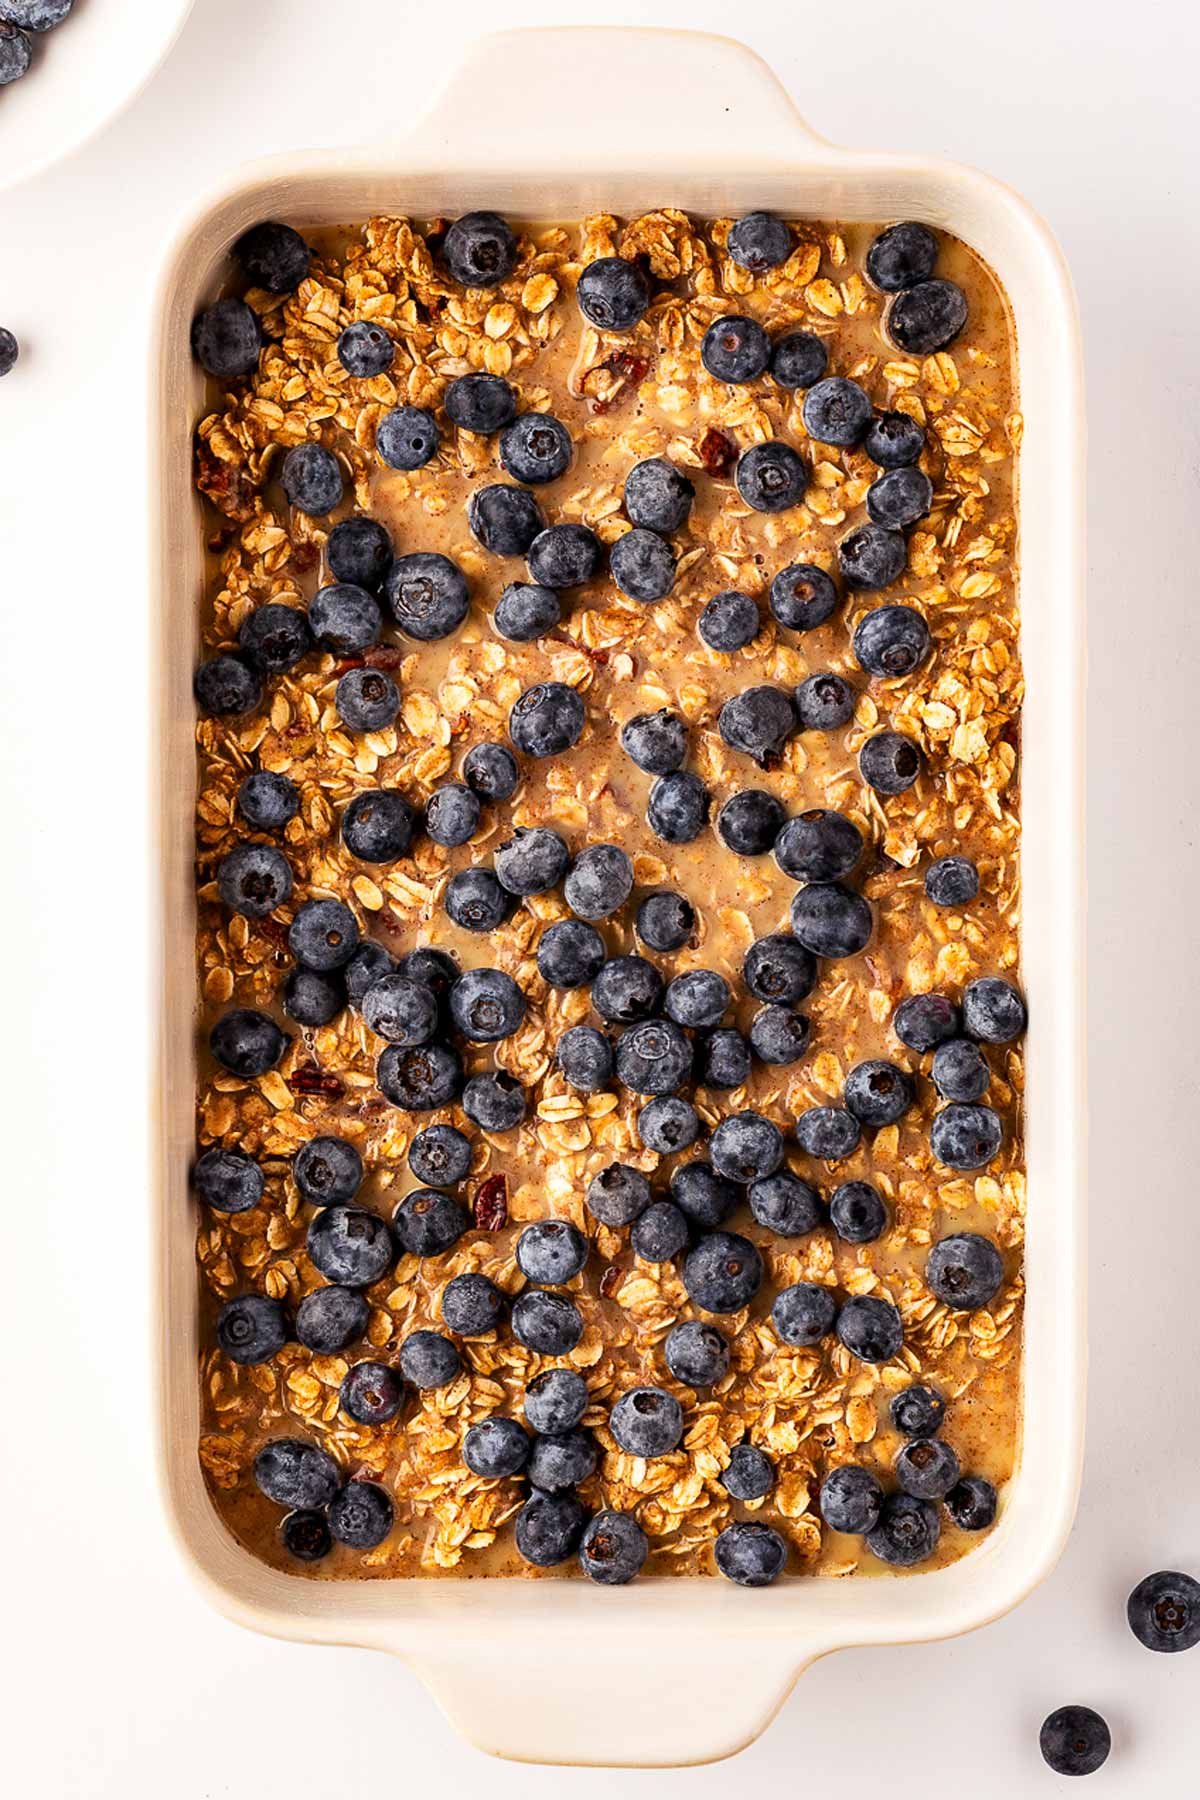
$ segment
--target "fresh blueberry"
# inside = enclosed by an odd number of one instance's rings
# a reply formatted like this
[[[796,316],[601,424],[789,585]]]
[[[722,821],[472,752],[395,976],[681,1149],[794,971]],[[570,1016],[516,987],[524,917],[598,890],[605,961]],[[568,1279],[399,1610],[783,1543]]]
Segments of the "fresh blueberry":
[[[342,1382],[339,1397],[341,1409],[355,1422],[372,1426],[384,1424],[394,1417],[399,1410],[404,1394],[403,1383],[391,1366],[375,1361],[364,1361],[352,1365]]]
[[[342,501],[344,490],[342,469],[336,457],[327,449],[315,443],[307,443],[290,448],[283,460],[280,475],[285,496],[292,507],[309,516],[323,516],[334,510]]]
[[[319,1027],[331,1023],[347,1005],[346,983],[340,970],[326,974],[299,966],[288,974],[282,992],[282,1008],[289,1018],[303,1027]]]
[[[563,1294],[530,1287],[522,1292],[513,1304],[511,1318],[513,1334],[517,1341],[527,1349],[542,1355],[561,1356],[569,1354],[578,1344],[583,1334],[583,1320],[573,1301]]]
[[[247,617],[239,631],[239,645],[243,652],[255,660],[266,672],[274,674],[288,672],[313,648],[313,635],[307,615],[297,607],[269,603],[259,607]]]
[[[531,686],[519,696],[509,714],[509,734],[517,749],[535,758],[542,759],[563,754],[578,742],[583,732],[585,717],[584,704],[576,690],[560,682],[552,681]]]
[[[764,1498],[775,1484],[776,1474],[774,1465],[760,1448],[744,1442],[731,1449],[729,1461],[719,1478],[721,1484],[733,1499],[742,1502],[751,1502]]]
[[[515,1252],[518,1266],[530,1282],[547,1287],[564,1285],[581,1272],[587,1260],[589,1249],[588,1241],[570,1221],[555,1218],[535,1222],[525,1227],[518,1236]]]
[[[525,1389],[524,1410],[529,1424],[537,1433],[569,1432],[580,1423],[588,1407],[589,1397],[586,1380],[578,1371],[553,1367],[544,1371],[533,1379]]]
[[[932,1292],[946,1306],[957,1311],[973,1311],[989,1305],[1003,1282],[1003,1262],[995,1243],[980,1234],[968,1232],[946,1236],[933,1246],[926,1261],[925,1279]]]
[[[920,1054],[925,1054],[944,1042],[959,1035],[962,1028],[959,1008],[944,995],[924,993],[909,997],[900,1004],[893,1018],[893,1030],[901,1043]]]
[[[950,1103],[935,1114],[930,1126],[930,1145],[936,1159],[948,1167],[968,1171],[984,1167],[997,1155],[1003,1141],[1003,1126],[997,1113],[989,1107],[977,1104]]]
[[[507,1301],[503,1292],[488,1276],[475,1272],[468,1272],[454,1277],[448,1282],[441,1296],[441,1316],[446,1326],[458,1336],[471,1337],[483,1335],[496,1329],[504,1316]]]
[[[293,1176],[303,1199],[310,1204],[320,1207],[351,1202],[364,1179],[364,1164],[358,1149],[346,1140],[331,1134],[322,1134],[308,1141],[294,1157]]]
[[[890,1403],[890,1416],[893,1424],[905,1437],[926,1438],[934,1436],[941,1428],[944,1421],[946,1409],[944,1398],[934,1390],[915,1383],[897,1393]]]
[[[654,965],[640,955],[632,954],[612,958],[603,965],[592,984],[591,999],[593,1007],[607,1022],[626,1024],[649,1018],[659,1011],[663,1003],[664,985],[663,977]]]
[[[635,923],[636,934],[648,947],[662,953],[670,953],[681,948],[691,940],[696,928],[695,910],[683,895],[669,891],[650,894],[638,906]]]
[[[1131,1592],[1127,1604],[1127,1620],[1133,1633],[1144,1647],[1158,1652],[1175,1653],[1189,1649],[1200,1643],[1200,1583],[1188,1574],[1175,1571],[1158,1571],[1142,1579]]]
[[[668,541],[654,532],[638,527],[633,527],[612,546],[609,554],[610,572],[617,587],[626,596],[642,603],[652,603],[664,597],[674,585],[676,569],[675,555]]]
[[[573,453],[573,443],[569,432],[561,422],[548,413],[528,412],[517,418],[501,432],[499,443],[500,460],[506,471],[517,481],[529,484],[547,483],[561,477],[570,465]]]
[[[412,807],[395,789],[381,789],[359,792],[346,808],[341,819],[341,836],[346,849],[354,856],[368,863],[393,862],[408,849],[413,837],[416,820]]]
[[[192,1172],[192,1182],[199,1197],[215,1210],[229,1214],[236,1214],[252,1209],[261,1200],[265,1186],[265,1178],[259,1165],[247,1154],[236,1149],[211,1147],[197,1159]]]
[[[567,1084],[579,1092],[592,1093],[606,1088],[614,1076],[614,1053],[610,1041],[597,1029],[584,1025],[568,1028],[559,1039],[556,1052],[557,1066]]]
[[[466,578],[456,564],[442,554],[421,552],[399,557],[393,563],[385,581],[384,592],[393,616],[401,630],[409,637],[424,642],[440,640],[452,634],[468,614],[469,600]]]
[[[395,721],[400,709],[400,695],[395,681],[385,672],[368,667],[348,671],[338,682],[335,692],[335,707],[342,722],[352,731],[375,732],[384,730]]]
[[[925,893],[932,903],[943,908],[961,908],[975,898],[979,890],[979,876],[977,866],[969,859],[963,856],[951,855],[936,860],[928,867],[924,879]]]
[[[476,490],[468,500],[467,515],[469,528],[478,542],[493,554],[506,557],[524,555],[545,528],[545,521],[536,501],[526,488],[497,482]]]
[[[300,797],[295,785],[288,777],[263,770],[257,770],[245,777],[238,789],[236,802],[238,811],[253,828],[265,831],[281,830],[299,811]]]
[[[624,488],[624,506],[627,517],[634,526],[665,534],[682,529],[689,517],[695,494],[693,482],[665,458],[650,458],[634,464],[626,478]]]
[[[668,1155],[688,1148],[698,1139],[702,1128],[698,1113],[691,1103],[678,1096],[664,1095],[649,1101],[638,1113],[636,1123],[639,1140],[647,1148],[661,1155]]]
[[[242,655],[222,653],[198,665],[193,678],[193,693],[200,709],[206,716],[228,716],[244,714],[255,708],[261,700],[263,691],[261,672]]]
[[[352,1289],[330,1284],[314,1290],[302,1299],[296,1313],[296,1338],[303,1346],[317,1354],[333,1355],[365,1335],[370,1315],[369,1304],[363,1295]]]
[[[442,254],[452,278],[465,287],[493,287],[504,281],[516,265],[518,252],[514,234],[504,219],[492,211],[473,211],[456,220],[448,227],[442,246]]]
[[[677,1255],[687,1244],[690,1233],[686,1216],[673,1201],[659,1200],[648,1206],[632,1224],[630,1242],[636,1257],[653,1264],[662,1264]]]
[[[586,1203],[589,1211],[603,1224],[616,1228],[631,1224],[650,1203],[651,1192],[648,1180],[642,1172],[626,1164],[613,1163],[594,1176],[587,1190]]]
[[[278,294],[294,291],[309,274],[311,254],[302,236],[291,227],[276,221],[264,221],[246,231],[233,244],[231,253],[240,266],[248,284]],[[35,4],[45,5],[47,0],[34,0]]]
[[[477,933],[491,932],[499,928],[512,913],[515,898],[501,885],[492,870],[474,867],[455,872],[448,883],[443,896],[443,902],[447,915],[460,928]]]
[[[209,1044],[214,1059],[226,1070],[245,1079],[263,1075],[278,1064],[288,1043],[287,1037],[274,1020],[256,1009],[236,1008],[222,1015],[210,1030]]]
[[[471,1426],[463,1439],[463,1461],[471,1472],[485,1479],[501,1479],[521,1473],[529,1460],[531,1447],[527,1434],[516,1420],[492,1415]]]
[[[910,355],[927,356],[946,348],[958,337],[967,322],[968,306],[965,294],[956,284],[945,280],[922,281],[898,294],[888,308],[884,323],[887,335],[898,348]]]
[[[371,321],[358,321],[343,329],[337,340],[337,355],[342,366],[352,378],[367,379],[386,373],[392,366],[395,355],[395,344],[386,330],[378,323]]]
[[[617,1445],[629,1455],[650,1459],[669,1454],[679,1446],[683,1432],[683,1414],[679,1402],[665,1390],[653,1387],[636,1387],[623,1394],[610,1411],[609,1428]]]
[[[997,1494],[992,1484],[982,1477],[968,1476],[961,1479],[945,1497],[945,1503],[953,1523],[961,1530],[976,1531],[989,1528],[995,1519],[997,1508]]]
[[[360,941],[360,929],[353,913],[340,901],[326,899],[308,901],[298,909],[288,933],[288,945],[297,960],[307,967],[324,972],[345,966]]]
[[[784,1150],[783,1137],[777,1126],[757,1113],[745,1111],[724,1119],[713,1134],[710,1150],[713,1165],[719,1174],[734,1182],[748,1184],[773,1175],[782,1162]]]
[[[532,1485],[540,1491],[553,1494],[569,1491],[594,1473],[599,1457],[596,1443],[590,1431],[577,1428],[566,1432],[539,1434],[534,1440],[529,1456],[527,1474]]]
[[[477,796],[463,783],[449,783],[434,790],[426,804],[424,820],[425,832],[433,842],[447,848],[460,846],[470,840],[478,828],[481,814],[481,805]]]
[[[696,1052],[696,1079],[699,1086],[726,1091],[740,1087],[749,1079],[751,1071],[751,1053],[747,1040],[738,1030],[731,1028],[719,1028],[709,1033],[698,1042]]]
[[[337,582],[320,588],[310,603],[308,611],[309,624],[316,638],[327,649],[339,655],[356,655],[378,643],[382,628],[382,616],[378,602],[366,589],[347,583]]]
[[[502,802],[512,797],[519,783],[520,775],[519,767],[511,751],[502,744],[485,742],[474,746],[467,754],[463,767],[464,779],[473,792],[485,801]]]
[[[719,1231],[703,1236],[686,1258],[683,1268],[683,1283],[689,1298],[703,1310],[718,1314],[735,1313],[750,1303],[762,1284],[763,1264],[760,1253],[752,1243],[738,1234]]]
[[[320,1210],[309,1226],[306,1239],[308,1255],[316,1268],[329,1281],[350,1287],[368,1287],[391,1270],[395,1257],[395,1248],[387,1224],[374,1214],[351,1206],[329,1205]]]
[[[217,869],[217,884],[221,899],[232,910],[254,920],[264,918],[290,898],[293,885],[292,867],[279,850],[271,846],[254,843],[238,844],[223,858]]]
[[[687,739],[686,728],[681,718],[667,708],[654,713],[638,715],[621,727],[620,740],[622,748],[638,768],[649,774],[662,775],[679,770],[687,754]]]
[[[301,1561],[313,1562],[321,1559],[332,1550],[333,1540],[326,1515],[322,1512],[310,1510],[297,1510],[286,1515],[279,1527],[280,1541],[289,1555]]]
[[[795,1237],[809,1234],[820,1225],[823,1218],[818,1191],[786,1168],[752,1183],[747,1196],[751,1213],[756,1223],[782,1237]]]
[[[805,429],[809,436],[817,442],[842,447],[852,447],[860,442],[871,420],[873,412],[871,401],[863,389],[855,382],[841,377],[829,377],[816,383],[806,392],[802,407],[802,416]]]
[[[508,641],[520,643],[533,642],[549,633],[561,622],[562,608],[558,594],[550,588],[530,583],[512,583],[504,589],[493,612],[493,624],[498,634]]]
[[[742,500],[754,510],[766,513],[777,513],[800,504],[807,488],[808,474],[803,460],[790,445],[773,440],[755,445],[741,455],[735,468],[735,482]]]
[[[261,1493],[276,1505],[289,1508],[322,1509],[328,1506],[342,1484],[341,1470],[332,1457],[314,1445],[296,1438],[276,1438],[265,1443],[254,1457],[253,1478]]]
[[[903,1324],[898,1310],[890,1302],[871,1295],[854,1295],[844,1303],[838,1315],[836,1330],[840,1342],[849,1353],[864,1362],[883,1363],[896,1356],[903,1344]]]
[[[425,1390],[443,1388],[455,1380],[463,1366],[460,1352],[454,1343],[444,1335],[428,1329],[411,1332],[400,1346],[399,1359],[401,1373],[416,1389]]]
[[[736,1209],[741,1199],[737,1183],[739,1179],[703,1160],[694,1160],[676,1167],[672,1173],[670,1185],[671,1198],[692,1224],[707,1230],[712,1230],[723,1224]],[[724,1145],[728,1156],[729,1145],[727,1138]]]
[[[811,1039],[811,1024],[807,1017],[781,1005],[768,1005],[757,1011],[750,1024],[748,1037],[752,1053],[769,1066],[787,1066],[797,1061],[805,1054]]]
[[[839,568],[846,585],[857,590],[876,590],[888,586],[903,574],[907,565],[907,546],[902,534],[868,522],[858,527],[841,540],[837,548]]]
[[[783,221],[763,211],[743,215],[730,229],[726,243],[728,254],[738,266],[757,274],[778,266],[787,261],[791,251],[790,231]]]
[[[604,257],[591,262],[581,271],[576,291],[578,305],[586,320],[601,331],[627,332],[637,325],[649,307],[650,293],[646,279],[636,264],[619,257]]]
[[[933,501],[933,486],[928,477],[918,467],[906,466],[886,473],[877,479],[868,490],[866,500],[868,516],[876,525],[893,530],[902,530],[914,524],[930,512]]]
[[[898,1483],[904,1491],[918,1498],[929,1500],[943,1499],[956,1485],[961,1473],[958,1458],[954,1451],[939,1438],[912,1438],[901,1449],[896,1458],[895,1467]]]
[[[714,1555],[718,1572],[738,1585],[754,1588],[770,1585],[784,1569],[787,1559],[787,1544],[783,1537],[771,1527],[756,1521],[738,1521],[724,1528],[715,1540]]]
[[[364,995],[361,1008],[362,1015],[369,1028],[388,1042],[409,1046],[427,1043],[435,1034],[438,1023],[437,998],[429,988],[399,972],[383,975]]]
[[[771,613],[778,623],[789,629],[804,632],[823,624],[833,615],[838,603],[837,590],[829,574],[817,565],[806,563],[796,563],[784,568],[773,578],[769,592],[769,602]]]
[[[565,878],[564,895],[567,904],[576,916],[590,921],[605,918],[619,911],[628,899],[633,887],[633,868],[628,855],[615,844],[597,844],[586,847],[575,858]]]
[[[985,977],[971,982],[964,991],[962,1002],[963,1025],[968,1036],[987,1043],[1002,1044],[1013,1041],[1024,1032],[1028,1020],[1023,999],[1012,985],[998,978]]]
[[[845,1534],[862,1535],[876,1527],[884,1499],[879,1483],[869,1471],[857,1465],[847,1464],[833,1469],[825,1478],[819,1491],[818,1506],[823,1521],[831,1530]]]
[[[830,1333],[837,1317],[837,1304],[831,1289],[802,1281],[783,1289],[777,1295],[771,1308],[771,1319],[776,1332],[783,1342],[792,1346],[806,1346],[818,1342]]]
[[[855,955],[865,948],[872,935],[873,921],[870,907],[863,897],[839,882],[813,883],[800,890],[793,899],[791,909],[792,930],[797,939],[815,955],[831,959]]]
[[[1091,1708],[1081,1705],[1067,1705],[1057,1709],[1047,1716],[1040,1730],[1039,1745],[1043,1759],[1054,1773],[1067,1776],[1083,1776],[1097,1771],[1107,1760],[1111,1747],[1111,1732],[1104,1718]]]
[[[437,1110],[452,1103],[461,1092],[464,1078],[461,1061],[454,1048],[441,1044],[433,1044],[415,1048],[390,1046],[380,1055],[376,1068],[376,1078],[381,1091],[392,1104],[405,1111],[416,1112]]]
[[[795,1127],[796,1140],[805,1154],[823,1161],[840,1161],[854,1153],[861,1140],[861,1124],[846,1108],[829,1105],[809,1108],[797,1117]]]
[[[262,1363],[276,1354],[289,1339],[287,1316],[281,1301],[251,1293],[231,1300],[221,1306],[215,1329],[218,1346],[234,1362],[244,1366]]]
[[[666,1019],[652,1019],[635,1024],[621,1034],[615,1049],[615,1072],[621,1084],[637,1094],[655,1096],[673,1093],[687,1080],[692,1069],[693,1051],[692,1044],[677,1025]]]
[[[856,691],[840,676],[832,672],[819,672],[808,677],[795,689],[795,703],[802,730],[833,731],[847,725],[853,716],[856,703]]]
[[[763,1001],[793,1005],[807,997],[815,984],[817,973],[816,958],[791,935],[773,934],[753,942],[747,952],[742,967],[743,978],[750,993]]]
[[[639,1573],[649,1552],[649,1544],[645,1533],[632,1514],[606,1509],[594,1516],[584,1529],[579,1550],[580,1567],[587,1577],[601,1585],[625,1585]]]
[[[756,321],[741,315],[726,315],[716,319],[708,328],[701,343],[701,359],[704,367],[715,380],[731,384],[742,384],[754,381],[766,371],[770,358],[770,345],[765,331]]]
[[[672,980],[666,990],[664,1006],[667,1016],[680,1026],[695,1029],[709,1028],[718,1025],[731,1004],[731,992],[728,984],[720,974],[714,971],[699,969],[685,972]]]
[[[364,1550],[374,1548],[383,1542],[392,1530],[394,1519],[394,1505],[387,1491],[377,1483],[361,1477],[347,1482],[331,1503],[328,1516],[330,1532],[334,1539],[350,1548]]]
[[[771,354],[770,371],[777,384],[790,391],[812,388],[825,374],[828,364],[828,350],[823,340],[815,334],[803,331],[794,331],[775,341]]]
[[[785,743],[796,731],[798,723],[791,698],[784,690],[764,685],[749,688],[727,700],[721,708],[718,717],[718,728],[724,744],[751,757],[764,768],[778,758]]]
[[[905,1071],[894,1064],[882,1059],[872,1059],[855,1065],[848,1073],[844,1086],[844,1104],[865,1125],[876,1128],[896,1123],[913,1105],[915,1096],[911,1079]]]
[[[454,957],[448,951],[432,946],[422,946],[402,957],[397,965],[399,972],[429,987],[438,995],[447,994],[454,983],[459,977],[459,969]]]
[[[701,613],[697,628],[701,640],[713,651],[732,653],[749,645],[759,633],[761,621],[757,604],[750,596],[735,590],[726,590],[709,601]]]
[[[716,818],[716,830],[724,845],[735,853],[744,856],[761,856],[771,849],[786,821],[786,814],[782,805],[774,796],[763,790],[749,789],[732,795],[721,808]]]
[[[934,233],[918,222],[906,221],[887,228],[872,241],[867,253],[865,265],[868,278],[878,289],[891,294],[930,278],[937,262],[938,246]]]
[[[721,1381],[730,1368],[731,1354],[728,1342],[716,1327],[699,1321],[687,1321],[673,1327],[664,1343],[664,1356],[670,1372],[678,1381],[695,1388],[712,1386]]]
[[[945,1100],[968,1104],[981,1100],[989,1085],[991,1072],[985,1056],[977,1044],[968,1039],[952,1039],[936,1047],[930,1072],[939,1095]]]
[[[568,990],[590,985],[606,961],[605,942],[595,927],[581,920],[570,919],[556,922],[545,929],[538,941],[536,955],[538,970],[543,980],[551,987]]]
[[[256,369],[264,340],[258,317],[244,301],[227,297],[217,301],[198,315],[191,328],[191,351],[207,374],[221,380],[232,380],[248,374]],[[16,77],[5,74],[5,65],[12,68],[19,59],[22,44],[28,64],[28,44],[18,31],[7,35],[0,33],[0,85]]]
[[[452,380],[445,391],[444,403],[447,416],[455,426],[482,435],[491,435],[507,426],[514,419],[516,411],[516,395],[507,382],[497,376],[484,373],[471,373]]]
[[[463,1036],[475,1043],[497,1042],[518,1030],[525,1016],[526,1002],[520,986],[505,972],[494,968],[476,967],[457,977],[449,990],[449,1012],[452,1023]]]
[[[527,896],[549,892],[563,880],[571,859],[566,843],[557,832],[543,827],[517,828],[513,837],[499,846],[494,853],[494,869],[502,885],[513,895]]]
[[[528,572],[532,581],[559,591],[583,585],[597,574],[603,562],[603,546],[589,527],[573,522],[553,524],[539,533],[529,546],[526,558]]]
[[[373,940],[363,940],[342,971],[349,1003],[359,1009],[367,991],[381,977],[396,971],[396,964],[384,947]]]
[[[890,470],[908,467],[916,463],[925,446],[925,435],[921,426],[906,414],[889,410],[876,416],[868,430],[862,444],[867,456],[878,466]]]
[[[0,377],[7,375],[15,366],[20,354],[20,348],[18,340],[13,332],[7,328],[0,326]],[[0,45],[0,60],[3,60],[4,50]]]
[[[535,1567],[549,1567],[559,1565],[573,1556],[579,1547],[584,1529],[585,1517],[583,1507],[573,1494],[549,1495],[535,1491],[518,1513],[515,1526],[515,1541],[518,1552],[524,1561]]]

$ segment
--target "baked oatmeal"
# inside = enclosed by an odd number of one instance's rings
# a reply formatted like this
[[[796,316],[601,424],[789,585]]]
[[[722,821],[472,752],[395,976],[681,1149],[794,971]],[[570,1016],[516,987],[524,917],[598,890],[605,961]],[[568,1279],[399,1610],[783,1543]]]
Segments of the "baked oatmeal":
[[[212,569],[198,673],[199,1234],[203,1467],[219,1514],[242,1542],[273,1565],[316,1576],[724,1574],[751,1587],[790,1573],[861,1574],[955,1560],[994,1522],[1019,1452],[1023,1217],[1016,466],[1021,434],[1012,321],[996,278],[963,243],[920,227],[692,218],[672,209],[572,226],[376,217],[360,228],[306,233],[265,223],[234,245],[237,288],[196,320],[192,348],[212,380],[195,450]]]

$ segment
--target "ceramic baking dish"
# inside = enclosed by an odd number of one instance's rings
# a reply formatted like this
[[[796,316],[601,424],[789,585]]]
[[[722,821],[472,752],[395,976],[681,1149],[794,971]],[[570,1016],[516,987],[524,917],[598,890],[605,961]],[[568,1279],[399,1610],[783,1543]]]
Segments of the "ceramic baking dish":
[[[196,213],[167,256],[158,297],[152,362],[153,590],[159,640],[161,904],[157,1234],[159,1426],[166,1505],[183,1555],[215,1605],[243,1625],[287,1638],[381,1648],[405,1659],[430,1686],[456,1726],[480,1747],[514,1758],[581,1764],[673,1765],[732,1753],[760,1732],[806,1665],[836,1647],[920,1640],[965,1632],[1013,1607],[1052,1567],[1070,1530],[1080,1469],[1084,1404],[1082,725],[1083,427],[1079,341],[1069,280],[1055,243],[1026,205],[996,181],[948,163],[836,148],[813,136],[763,62],[731,41],[679,32],[570,29],[502,34],[477,43],[413,133],[398,143],[275,159],[235,176]],[[601,208],[629,214],[664,204],[716,216],[763,206],[791,217],[885,220],[914,217],[959,234],[999,272],[1015,311],[1025,429],[1021,489],[1023,651],[1029,688],[1024,720],[1024,974],[1032,1020],[1028,1043],[1028,1292],[1022,1461],[1000,1524],[976,1551],[946,1569],[904,1578],[787,1581],[754,1593],[715,1579],[646,1579],[610,1592],[576,1580],[319,1583],[268,1569],[237,1545],[210,1506],[198,1466],[194,1214],[186,1183],[193,1150],[194,994],[192,877],[193,705],[190,689],[202,579],[201,538],[191,476],[191,429],[201,404],[201,379],[187,352],[190,321],[225,276],[227,246],[251,222],[277,216],[304,226],[360,220],[384,210],[424,217],[492,207],[512,217],[574,219]],[[690,1672],[705,1661],[722,1669],[719,1704],[697,1710]],[[580,98],[603,94],[603,130]]]

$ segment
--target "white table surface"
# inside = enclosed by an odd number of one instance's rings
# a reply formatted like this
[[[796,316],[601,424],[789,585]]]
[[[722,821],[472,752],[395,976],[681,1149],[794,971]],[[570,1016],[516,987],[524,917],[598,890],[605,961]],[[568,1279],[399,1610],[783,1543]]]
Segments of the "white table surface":
[[[705,0],[606,5],[409,7],[401,0],[200,0],[172,57],[131,111],[71,161],[0,198],[0,317],[23,341],[22,364],[0,387],[1,785],[7,865],[0,903],[6,1057],[0,1320],[9,1393],[2,1509],[3,1762],[13,1796],[293,1800],[295,1795],[452,1793],[530,1800],[603,1794],[714,1797],[741,1783],[761,1793],[1014,1796],[1069,1790],[1039,1764],[1036,1727],[1053,1705],[1084,1700],[1111,1719],[1115,1751],[1088,1792],[1139,1797],[1200,1788],[1200,1652],[1171,1660],[1142,1651],[1123,1624],[1124,1594],[1150,1568],[1200,1566],[1196,1465],[1197,1259],[1197,723],[1200,200],[1193,85],[1200,31],[1192,5],[1131,8],[1108,1],[855,0],[844,9],[771,0],[740,11]],[[837,1654],[808,1672],[769,1733],[733,1765],[653,1776],[520,1768],[487,1762],[456,1739],[412,1675],[382,1656],[271,1643],[208,1612],[172,1559],[158,1514],[147,1435],[146,1337],[144,729],[145,645],[143,368],[149,273],[176,216],[211,175],[263,151],[350,139],[403,113],[438,63],[448,18],[456,36],[509,23],[590,22],[604,19],[739,31],[774,65],[817,129],[835,140],[951,155],[1009,179],[1048,217],[1074,269],[1086,334],[1091,427],[1090,950],[1092,1177],[1090,1437],[1082,1509],[1063,1563],[1037,1594],[999,1624],[948,1645]],[[334,74],[337,29],[381,38],[353,74]],[[720,1703],[720,1670],[696,1704]]]

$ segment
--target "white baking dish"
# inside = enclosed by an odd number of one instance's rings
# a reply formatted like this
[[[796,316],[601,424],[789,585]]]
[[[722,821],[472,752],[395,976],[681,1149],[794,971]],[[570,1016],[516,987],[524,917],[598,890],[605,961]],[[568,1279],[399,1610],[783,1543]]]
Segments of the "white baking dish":
[[[946,163],[837,149],[812,136],[767,68],[739,44],[690,33],[584,29],[507,33],[477,44],[426,117],[402,143],[273,160],[237,175],[195,214],[164,263],[153,349],[152,466],[156,472],[152,576],[159,629],[162,978],[157,1269],[160,1432],[166,1504],[183,1554],[215,1605],[246,1626],[289,1638],[375,1647],[401,1656],[420,1673],[465,1736],[497,1754],[552,1763],[664,1765],[707,1760],[735,1751],[761,1730],[806,1665],[833,1648],[944,1637],[975,1627],[1014,1606],[1053,1566],[1071,1525],[1081,1461],[1084,1406],[1082,715],[1083,426],[1079,343],[1069,279],[1048,231],[1019,199],[992,179]],[[260,1565],[227,1534],[207,1498],[198,1466],[194,1217],[186,1179],[193,1148],[194,994],[192,881],[193,707],[190,689],[203,562],[189,460],[202,383],[187,351],[190,320],[225,275],[227,245],[251,222],[276,216],[305,225],[360,220],[380,210],[430,216],[489,206],[516,217],[573,219],[600,208],[631,214],[665,204],[716,216],[764,206],[792,217],[926,221],[959,234],[997,269],[1015,309],[1025,430],[1022,464],[1023,649],[1029,687],[1024,722],[1024,978],[1033,1018],[1028,1043],[1028,1283],[1022,1460],[1002,1522],[974,1553],[944,1570],[902,1578],[788,1581],[751,1593],[719,1580],[649,1579],[612,1592],[569,1581],[318,1583]],[[690,1672],[705,1663],[722,1669],[718,1703],[697,1711]],[[603,94],[603,114],[580,99]]]

